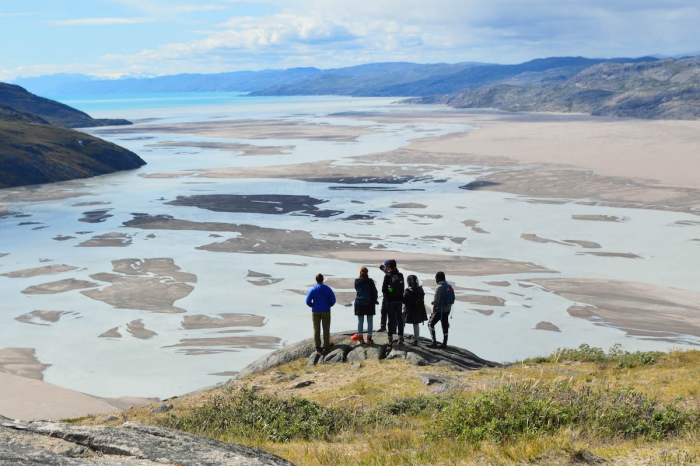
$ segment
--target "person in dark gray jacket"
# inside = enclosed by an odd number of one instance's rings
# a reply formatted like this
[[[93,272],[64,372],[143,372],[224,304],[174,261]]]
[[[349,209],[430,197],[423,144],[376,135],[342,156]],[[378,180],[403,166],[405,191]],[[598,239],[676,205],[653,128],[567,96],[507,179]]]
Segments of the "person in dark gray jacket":
[[[419,284],[418,279],[415,275],[410,275],[406,278],[408,287],[405,289],[403,298],[404,310],[404,323],[413,325],[413,346],[417,346],[419,342],[419,325],[428,319],[424,302],[425,293],[423,289]]]
[[[429,348],[437,348],[438,346],[436,339],[435,325],[440,321],[443,331],[443,341],[441,348],[447,348],[449,324],[449,317],[452,305],[447,298],[447,289],[452,290],[452,287],[446,282],[446,278],[444,272],[438,272],[435,278],[437,285],[433,302],[433,311],[428,321],[428,326],[432,341]]]

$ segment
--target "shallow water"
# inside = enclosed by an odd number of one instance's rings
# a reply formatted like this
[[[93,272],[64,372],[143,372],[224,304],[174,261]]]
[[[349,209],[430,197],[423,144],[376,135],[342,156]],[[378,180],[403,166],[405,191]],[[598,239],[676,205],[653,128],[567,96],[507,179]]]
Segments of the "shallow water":
[[[300,292],[308,290],[317,272],[334,277],[356,277],[358,264],[330,258],[312,257],[290,249],[287,254],[256,254],[211,252],[195,248],[237,237],[237,233],[214,231],[144,230],[122,226],[136,214],[167,215],[186,221],[255,225],[270,228],[308,231],[317,239],[371,242],[372,248],[398,252],[510,259],[531,262],[554,272],[447,277],[454,285],[483,291],[458,291],[462,295],[496,296],[506,301],[500,306],[457,302],[451,324],[451,342],[490,360],[511,361],[585,343],[606,348],[620,342],[628,349],[665,349],[699,341],[695,336],[680,336],[674,340],[631,338],[624,332],[570,316],[566,310],[575,303],[538,286],[520,287],[518,281],[557,277],[627,280],[700,292],[696,269],[700,254],[700,225],[678,226],[677,221],[696,221],[693,215],[659,211],[566,204],[537,204],[509,194],[458,189],[474,179],[474,167],[434,167],[430,175],[445,182],[419,181],[404,184],[362,185],[399,191],[356,189],[352,185],[284,180],[205,178],[198,177],[148,178],[139,175],[223,167],[257,167],[314,162],[379,153],[407,145],[409,140],[471,130],[469,125],[439,122],[424,124],[381,123],[328,115],[341,112],[405,112],[406,107],[391,106],[392,99],[356,99],[340,97],[286,98],[255,98],[219,94],[113,99],[74,99],[67,102],[98,117],[157,119],[157,124],[224,119],[285,119],[309,123],[369,127],[377,132],[358,137],[354,142],[209,138],[193,134],[151,133],[144,124],[142,132],[101,136],[138,153],[149,163],[143,169],[60,184],[80,197],[50,201],[2,203],[28,217],[8,216],[0,221],[0,260],[0,274],[54,264],[66,264],[79,269],[58,274],[19,278],[0,277],[3,300],[0,316],[2,347],[35,347],[40,360],[53,365],[44,373],[47,382],[101,396],[173,396],[224,381],[226,376],[212,374],[238,370],[275,347],[310,336],[310,317]],[[112,260],[172,258],[181,272],[197,275],[191,294],[172,303],[185,313],[164,313],[145,310],[149,295],[123,287],[124,296],[134,292],[132,301],[119,306],[83,295],[79,289],[55,294],[22,294],[29,287],[72,278],[94,283],[93,289],[106,290],[110,283],[90,276],[106,272],[126,279],[132,275],[113,271]],[[280,215],[215,211],[165,204],[178,197],[207,194],[304,195],[328,201],[318,208],[344,212],[326,219],[291,213]],[[151,146],[160,141],[234,142],[259,146],[295,146],[286,154],[242,156],[228,150]],[[185,330],[182,325],[184,315],[251,314],[265,317],[265,325]],[[34,325],[14,319],[36,310],[74,312],[53,323]],[[127,247],[75,247],[105,233],[124,233]],[[354,329],[356,321],[351,308],[340,303],[333,310],[333,330]],[[176,347],[183,339],[243,337],[242,343],[219,346]],[[127,324],[139,320],[156,335],[146,340],[129,334]],[[574,220],[573,215],[613,215],[624,221],[608,222]],[[80,222],[86,212],[103,210],[110,216],[98,223]],[[249,345],[251,337],[277,337],[280,343]],[[594,256],[585,252],[632,253],[640,258]],[[141,274],[172,285],[171,272]],[[524,240],[521,234],[534,234],[560,243],[540,243]],[[567,240],[596,242],[600,250],[562,243]],[[420,203],[425,209],[391,209],[394,203]],[[432,273],[416,273],[428,289],[434,288]],[[560,332],[533,329],[542,321],[554,324]],[[249,271],[268,275],[273,284],[259,286],[264,277],[248,277]],[[104,332],[117,327],[122,338],[98,338]],[[462,224],[473,219],[486,233],[479,233]],[[368,221],[342,220],[352,215],[371,215]],[[214,349],[214,354],[187,354],[194,347],[201,353]],[[495,281],[509,281],[507,287],[486,284]],[[382,273],[372,269],[371,276],[380,282]],[[460,245],[449,237],[467,238]],[[430,107],[419,107],[418,111],[430,113]],[[74,236],[64,241],[53,239],[62,236]],[[441,218],[418,217],[427,213]]]

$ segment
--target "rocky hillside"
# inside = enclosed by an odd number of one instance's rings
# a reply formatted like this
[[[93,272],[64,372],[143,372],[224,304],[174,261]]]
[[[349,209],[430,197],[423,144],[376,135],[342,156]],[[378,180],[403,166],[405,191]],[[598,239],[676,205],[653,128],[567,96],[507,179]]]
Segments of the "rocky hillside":
[[[145,162],[136,154],[116,145],[86,134],[67,128],[130,124],[127,120],[99,120],[63,104],[36,96],[17,86],[0,83],[0,188],[29,185],[90,177],[144,166]]]
[[[12,84],[0,83],[0,105],[7,107],[26,114],[30,114],[40,118],[51,124],[68,128],[83,128],[100,126],[129,125],[133,123],[123,119],[94,119],[87,114],[64,104],[32,94],[23,88]],[[0,112],[4,112],[1,107]]]
[[[80,132],[51,125],[32,123],[24,120],[36,117],[18,112],[12,114],[9,118],[5,118],[4,110],[0,108],[0,188],[63,181],[112,173],[118,171],[138,168],[146,164],[139,156],[119,146]]]
[[[464,89],[456,93],[432,96],[404,101],[409,103],[444,104],[457,108],[491,108],[508,111],[553,112],[575,112],[595,115],[652,119],[682,119],[687,120],[700,118],[700,56],[678,60],[672,59],[638,63],[601,63],[586,68],[572,76],[550,72],[524,74],[497,84],[487,85],[472,89]]]

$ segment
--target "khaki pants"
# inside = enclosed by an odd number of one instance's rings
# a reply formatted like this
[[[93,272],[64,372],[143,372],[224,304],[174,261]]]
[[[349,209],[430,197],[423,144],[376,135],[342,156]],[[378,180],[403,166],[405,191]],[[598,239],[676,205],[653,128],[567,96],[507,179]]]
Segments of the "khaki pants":
[[[330,312],[312,312],[313,325],[314,329],[314,342],[316,348],[328,348],[330,340],[330,333],[331,313]],[[323,329],[323,345],[321,345],[320,330],[321,324]]]

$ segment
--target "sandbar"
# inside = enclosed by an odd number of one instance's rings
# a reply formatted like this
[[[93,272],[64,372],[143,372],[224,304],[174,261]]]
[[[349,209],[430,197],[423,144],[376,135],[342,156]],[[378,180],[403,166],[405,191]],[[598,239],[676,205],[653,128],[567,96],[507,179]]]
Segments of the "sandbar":
[[[264,317],[255,315],[231,313],[222,313],[215,316],[199,315],[194,315],[184,316],[181,325],[184,330],[206,329],[216,329],[242,326],[249,327],[262,327],[264,324]]]
[[[127,332],[136,338],[146,340],[158,335],[156,332],[146,329],[144,324],[142,320],[138,319],[139,320],[134,320],[126,324]]]
[[[261,146],[232,142],[218,142],[196,141],[159,141],[158,143],[152,144],[148,144],[144,147],[162,147],[185,148],[216,149],[224,151],[241,153],[238,155],[245,156],[274,155],[282,155],[290,152],[294,150],[296,146]]]
[[[47,368],[51,365],[42,363],[37,359],[35,349],[31,348],[4,348],[0,350],[0,373],[7,373],[26,378],[38,380],[43,380],[43,371]]]
[[[35,311],[15,317],[15,320],[22,323],[37,325],[47,326],[54,323],[57,323],[62,317],[72,315],[79,316],[79,313],[68,311],[53,311],[35,310]]]
[[[589,306],[573,305],[567,310],[571,316],[587,319],[598,325],[603,325],[620,329],[631,335],[643,330],[652,334],[662,332],[666,337],[670,335],[678,338],[684,335],[700,336],[700,293],[692,291],[630,281],[594,279],[534,279],[528,280],[554,292],[574,302],[587,304]]]
[[[142,133],[177,134],[189,133],[212,138],[261,139],[329,141],[344,142],[355,142],[358,137],[377,133],[377,131],[367,127],[311,124],[300,121],[290,120],[220,120],[216,121],[206,121],[179,123],[167,125],[162,124],[135,125],[131,127],[114,127],[94,130],[90,133],[97,135],[116,135]]]
[[[3,276],[11,278],[22,278],[33,277],[43,275],[57,274],[75,270],[77,269],[77,267],[61,264],[59,265],[52,265],[41,267],[29,269],[20,270],[4,274],[0,274],[0,276]]]
[[[31,286],[20,292],[23,294],[55,294],[67,292],[75,290],[95,287],[100,285],[96,283],[83,280],[67,279],[38,285]]]
[[[77,245],[74,247],[126,247],[132,244],[131,236],[121,233],[112,232],[114,233],[109,233],[92,237],[91,239]]]

